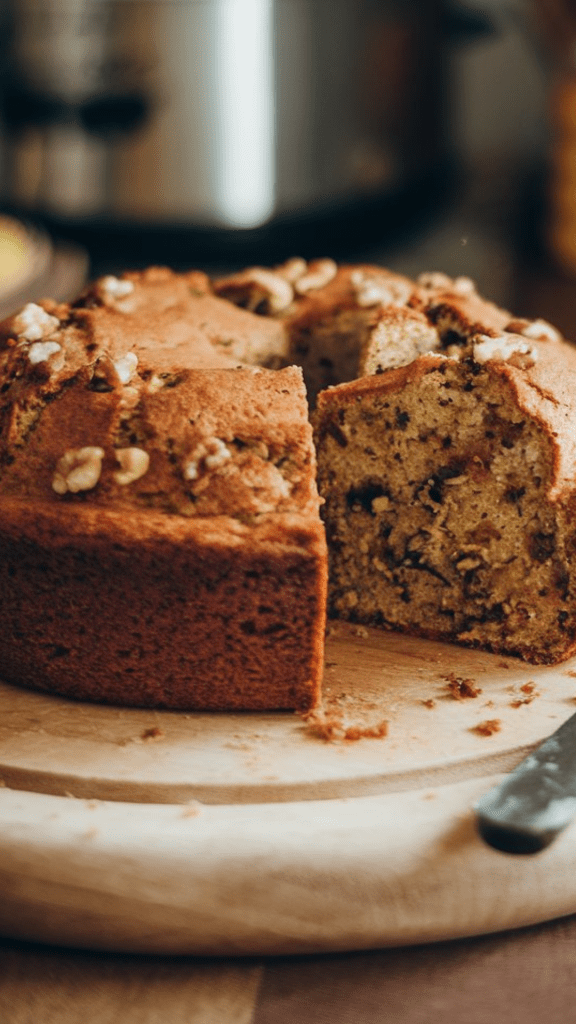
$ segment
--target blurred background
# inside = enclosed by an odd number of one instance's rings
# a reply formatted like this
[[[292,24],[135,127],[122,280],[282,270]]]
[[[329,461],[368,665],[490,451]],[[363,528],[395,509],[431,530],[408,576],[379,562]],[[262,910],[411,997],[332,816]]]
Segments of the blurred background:
[[[247,264],[279,262],[294,255],[373,261],[410,274],[436,269],[472,277],[485,294],[521,315],[548,317],[576,342],[576,1],[561,0],[0,0],[0,315],[33,298],[73,296],[88,276],[156,263],[220,271]]]

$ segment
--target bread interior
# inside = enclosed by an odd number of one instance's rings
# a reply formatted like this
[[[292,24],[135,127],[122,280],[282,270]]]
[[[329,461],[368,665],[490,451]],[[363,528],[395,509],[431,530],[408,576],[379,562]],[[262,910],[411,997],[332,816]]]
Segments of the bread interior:
[[[391,371],[361,389],[345,385],[328,394],[317,415],[319,481],[330,552],[330,614],[368,624],[390,626],[441,639],[448,639],[518,654],[532,661],[554,662],[573,637],[575,626],[569,600],[570,578],[563,508],[547,499],[553,464],[552,442],[539,423],[521,411],[508,381],[489,364],[479,366],[468,360],[443,359],[421,375]]]

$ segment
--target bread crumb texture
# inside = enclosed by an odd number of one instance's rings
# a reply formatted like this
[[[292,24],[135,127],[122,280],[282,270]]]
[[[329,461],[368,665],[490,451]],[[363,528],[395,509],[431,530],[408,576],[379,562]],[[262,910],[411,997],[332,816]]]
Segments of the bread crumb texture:
[[[414,304],[439,332],[439,348],[403,366],[329,389],[320,395],[315,417],[319,485],[329,548],[330,614],[359,623],[384,626],[522,657],[533,663],[555,663],[574,653],[576,634],[574,558],[576,547],[575,514],[576,433],[575,429],[576,353],[552,328],[514,319],[471,292],[463,298],[423,294],[433,288],[426,279]]]

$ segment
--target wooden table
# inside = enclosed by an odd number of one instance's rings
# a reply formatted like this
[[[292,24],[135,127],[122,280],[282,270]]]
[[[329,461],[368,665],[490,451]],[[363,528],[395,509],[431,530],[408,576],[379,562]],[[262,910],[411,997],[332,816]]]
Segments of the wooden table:
[[[224,960],[100,954],[0,941],[0,1019],[3,1024],[544,1024],[566,1024],[574,1019],[574,995],[576,991],[576,917],[518,931],[404,949],[290,958]]]

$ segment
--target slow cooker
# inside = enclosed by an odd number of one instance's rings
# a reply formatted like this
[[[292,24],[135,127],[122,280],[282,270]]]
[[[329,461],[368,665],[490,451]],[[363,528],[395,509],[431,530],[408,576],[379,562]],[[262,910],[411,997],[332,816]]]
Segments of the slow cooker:
[[[438,0],[9,0],[3,6],[1,75],[2,203],[5,209],[38,217],[51,228],[84,240],[105,239],[108,246],[132,243],[143,262],[163,249],[174,263],[181,246],[227,256],[250,244],[290,251],[291,231],[305,256],[306,227],[312,228],[311,251],[322,241],[334,251],[354,227],[385,234],[436,197],[447,179],[449,140],[446,128],[446,10]]]

